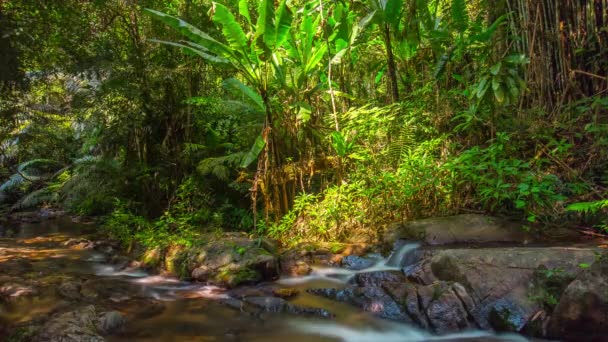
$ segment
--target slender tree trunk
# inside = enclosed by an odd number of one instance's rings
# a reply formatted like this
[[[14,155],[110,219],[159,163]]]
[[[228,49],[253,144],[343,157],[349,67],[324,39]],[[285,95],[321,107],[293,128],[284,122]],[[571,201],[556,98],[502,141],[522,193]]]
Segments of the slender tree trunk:
[[[384,34],[385,44],[387,52],[387,58],[388,70],[390,82],[389,84],[392,96],[392,102],[398,102],[399,100],[398,84],[396,72],[396,67],[393,53],[392,49],[392,45],[390,35],[390,29],[387,23],[384,27]]]

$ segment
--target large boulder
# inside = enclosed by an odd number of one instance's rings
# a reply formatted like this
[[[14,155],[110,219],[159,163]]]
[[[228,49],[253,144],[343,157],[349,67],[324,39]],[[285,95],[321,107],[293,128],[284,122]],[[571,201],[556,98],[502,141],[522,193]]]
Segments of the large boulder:
[[[248,238],[245,234],[231,233],[226,233],[219,235],[209,235],[206,243],[200,246],[189,249],[183,258],[183,269],[192,279],[221,286],[232,287],[242,284],[251,283],[274,279],[278,276],[278,259],[263,241]]]
[[[389,226],[384,235],[384,242],[389,246],[393,246],[394,242],[400,239],[422,241],[430,245],[441,245],[461,243],[490,243],[494,242],[503,243],[525,243],[531,240],[531,236],[524,231],[521,224],[493,217],[473,214],[465,214],[453,216],[430,218],[408,222],[404,224],[400,223],[395,223]]]
[[[40,329],[40,332],[33,341],[46,342],[102,342],[106,340],[101,336],[98,328],[99,322],[98,315],[94,306],[90,305],[76,309],[76,310],[60,314],[53,317]]]
[[[534,247],[512,247],[514,248],[444,249],[435,251],[431,261],[431,267],[434,277],[443,281],[453,281],[462,284],[470,295],[475,305],[470,314],[481,328],[487,329],[492,328],[503,331],[521,331],[535,315],[543,310],[542,298],[535,298],[539,291],[535,284],[540,270],[547,270],[556,273],[574,276],[581,270],[579,264],[593,262],[595,256],[593,248]]]
[[[606,253],[588,269],[581,272],[577,278],[568,285],[553,313],[550,321],[548,334],[552,337],[573,340],[595,340],[600,341],[608,337],[608,253]]]

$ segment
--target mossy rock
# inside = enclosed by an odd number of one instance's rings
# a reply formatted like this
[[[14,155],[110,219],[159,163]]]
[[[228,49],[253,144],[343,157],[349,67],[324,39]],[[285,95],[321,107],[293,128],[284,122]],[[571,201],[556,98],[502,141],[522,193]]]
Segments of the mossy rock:
[[[141,258],[142,266],[149,269],[155,269],[159,268],[162,264],[163,260],[164,252],[163,248],[159,247],[153,247],[155,248],[148,249],[142,254]]]

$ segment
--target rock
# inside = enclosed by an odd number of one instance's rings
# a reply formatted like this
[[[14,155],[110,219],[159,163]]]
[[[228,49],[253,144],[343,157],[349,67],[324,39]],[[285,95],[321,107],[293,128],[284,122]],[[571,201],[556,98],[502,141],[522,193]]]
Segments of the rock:
[[[164,268],[168,274],[182,278],[188,278],[189,276],[185,261],[187,257],[187,250],[186,246],[174,244],[171,244],[167,249],[165,253],[164,264]]]
[[[302,243],[294,247],[283,251],[280,256],[280,269],[282,274],[292,276],[301,276],[309,274],[312,270],[312,265],[323,266],[339,266],[345,257],[357,255],[363,255],[369,251],[369,246],[365,244],[353,244],[331,243],[322,244]]]
[[[81,285],[79,282],[73,281],[66,281],[61,284],[57,289],[58,294],[64,298],[72,300],[76,300],[81,298],[80,289],[81,291]]]
[[[307,292],[334,300],[347,303],[361,308],[365,311],[369,312],[376,316],[397,321],[408,323],[413,323],[402,306],[398,303],[380,287],[348,287],[343,289],[330,288],[310,289]]]
[[[47,323],[43,325],[38,334],[34,339],[35,342],[102,342],[106,340],[99,334],[98,327],[99,321],[95,307],[90,305],[69,312],[58,314],[52,317]]]
[[[350,255],[342,258],[342,267],[349,269],[356,270],[360,270],[368,268],[374,266],[378,261],[382,259],[382,256],[378,255],[362,256],[354,255]]]
[[[225,233],[220,236],[208,235],[208,242],[204,245],[190,249],[184,259],[186,269],[193,279],[227,287],[233,287],[240,284],[251,283],[274,279],[278,276],[278,258],[267,250],[261,247],[257,240],[249,239],[245,234],[235,234]]]
[[[57,218],[65,215],[65,211],[59,209],[51,208],[40,208],[37,214],[38,214],[39,217],[47,219]]]
[[[531,240],[531,236],[523,231],[521,224],[487,216],[471,214],[453,216],[432,218],[408,222],[404,224],[396,223],[390,225],[384,235],[384,243],[391,246],[399,239],[422,241],[430,245],[440,245],[460,243],[488,243],[492,242],[511,243],[525,243]]]
[[[116,311],[112,311],[106,312],[100,314],[98,318],[97,329],[104,334],[110,334],[118,331],[126,324],[126,320],[122,314]]]
[[[33,295],[38,292],[32,287],[21,283],[16,283],[10,282],[8,283],[4,283],[0,285],[0,299],[8,299],[6,300],[15,299],[21,297]]]
[[[160,247],[153,247],[155,248],[147,249],[140,258],[141,262],[141,266],[145,269],[155,269],[161,266],[164,255],[163,256],[164,250]]]
[[[462,300],[453,289],[451,284],[444,282],[418,288],[418,296],[421,310],[426,316],[432,328],[436,333],[441,334],[474,328],[474,324],[468,321],[469,314]],[[458,291],[461,295],[465,294],[465,301],[471,302],[463,288],[458,284],[454,284],[460,287]]]
[[[553,313],[548,328],[548,336],[573,340],[595,340],[600,341],[608,336],[608,253],[604,253],[590,268],[581,272],[576,279],[568,285]]]
[[[591,263],[594,259],[594,249],[588,248],[540,247],[509,247],[511,248],[447,249],[437,250],[431,258],[431,267],[434,277],[440,280],[458,282],[464,286],[475,304],[475,308],[469,312],[479,326],[484,329],[493,328],[500,331],[520,331],[527,323],[530,318],[542,309],[542,303],[532,299],[535,294],[534,282],[539,268],[544,268],[552,270],[559,269],[566,273],[575,274],[580,271],[579,263]]]
[[[260,308],[265,312],[274,313],[287,313],[297,315],[304,315],[326,317],[326,318],[333,317],[331,313],[324,309],[318,308],[306,307],[292,304],[284,299],[276,297],[246,297],[244,302]]]
[[[18,276],[27,273],[31,272],[33,268],[30,260],[25,258],[17,257],[16,257],[0,262],[0,275],[14,276]]]
[[[81,238],[71,238],[69,239],[63,243],[64,246],[79,250],[92,249],[95,247],[95,243],[87,239]]]

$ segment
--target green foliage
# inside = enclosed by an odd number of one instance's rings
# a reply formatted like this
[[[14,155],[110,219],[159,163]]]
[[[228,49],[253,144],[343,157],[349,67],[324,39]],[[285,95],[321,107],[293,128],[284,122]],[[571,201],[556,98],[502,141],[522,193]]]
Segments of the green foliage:
[[[535,222],[539,218],[552,214],[556,205],[566,199],[559,193],[559,181],[556,176],[549,174],[542,174],[533,168],[531,163],[515,157],[516,148],[508,135],[504,133],[498,133],[496,138],[487,148],[474,147],[465,151],[447,165],[447,169],[457,174],[457,185],[467,187],[475,191],[476,197],[484,209],[494,212],[501,208],[508,207],[512,209],[522,210],[530,222]]]

